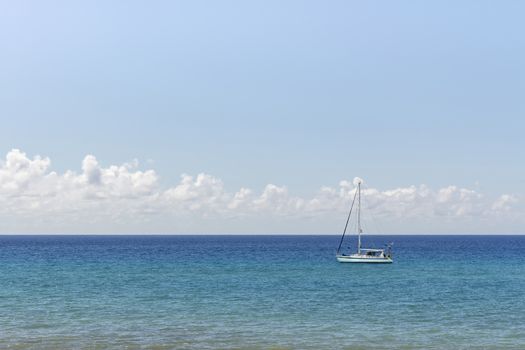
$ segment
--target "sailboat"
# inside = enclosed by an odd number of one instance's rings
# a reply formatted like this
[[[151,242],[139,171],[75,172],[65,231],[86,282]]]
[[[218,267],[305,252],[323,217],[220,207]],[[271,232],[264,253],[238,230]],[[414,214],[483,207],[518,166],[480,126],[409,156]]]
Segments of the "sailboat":
[[[392,244],[387,245],[385,249],[361,248],[361,235],[363,231],[361,227],[361,181],[359,181],[357,191],[355,192],[348,216],[342,236],[336,254],[337,261],[344,263],[392,263],[393,259],[391,250]],[[357,247],[357,252],[347,254],[341,253],[341,248],[348,226],[356,198],[358,203],[357,212],[357,236],[358,240]]]

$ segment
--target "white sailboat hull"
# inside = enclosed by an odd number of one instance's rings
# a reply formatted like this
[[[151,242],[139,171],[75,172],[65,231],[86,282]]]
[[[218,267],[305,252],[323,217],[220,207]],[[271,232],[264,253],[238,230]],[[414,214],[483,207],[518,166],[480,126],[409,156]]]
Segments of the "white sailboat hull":
[[[337,261],[343,263],[391,263],[394,261],[390,258],[386,257],[373,257],[360,254],[354,254],[350,255],[336,255]]]

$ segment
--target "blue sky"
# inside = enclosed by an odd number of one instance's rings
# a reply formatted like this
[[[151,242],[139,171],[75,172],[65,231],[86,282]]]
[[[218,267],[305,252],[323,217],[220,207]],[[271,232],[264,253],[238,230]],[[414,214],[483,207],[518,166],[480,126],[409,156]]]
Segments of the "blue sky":
[[[310,198],[323,186],[337,187],[340,181],[363,177],[369,186],[383,190],[425,185],[436,190],[450,185],[471,189],[494,199],[503,194],[512,194],[517,200],[525,194],[524,165],[525,66],[524,3],[517,1],[424,1],[322,1],[243,1],[69,2],[17,2],[0,3],[0,151],[6,155],[13,147],[26,152],[29,159],[37,155],[51,158],[51,169],[61,174],[70,169],[80,173],[83,157],[93,153],[102,168],[139,159],[141,169],[155,169],[160,187],[167,188],[178,185],[181,174],[210,174],[224,182],[225,191],[233,193],[242,187],[260,191],[268,184],[284,185],[293,195]],[[248,218],[242,226],[218,223],[220,230],[252,230]],[[284,231],[298,226],[289,223],[273,230]],[[507,227],[511,231],[521,231],[520,221]],[[465,224],[464,231],[478,231],[478,226]],[[169,232],[169,219],[162,230]],[[190,223],[184,229],[194,231]]]

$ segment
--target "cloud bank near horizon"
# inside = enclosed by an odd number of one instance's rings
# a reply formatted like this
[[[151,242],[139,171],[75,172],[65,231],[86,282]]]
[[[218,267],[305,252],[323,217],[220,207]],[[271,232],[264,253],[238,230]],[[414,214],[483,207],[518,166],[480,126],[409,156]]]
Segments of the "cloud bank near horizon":
[[[286,186],[267,184],[260,192],[246,187],[229,192],[221,179],[209,174],[202,173],[195,176],[183,174],[176,185],[164,189],[159,182],[159,177],[154,170],[140,170],[138,161],[102,167],[94,155],[86,155],[82,161],[80,171],[69,170],[61,174],[51,170],[51,159],[35,155],[32,159],[19,149],[12,149],[0,163],[0,233],[127,233],[229,233],[243,232],[248,233],[337,233],[345,216],[356,190],[357,179],[340,181],[337,186],[323,186],[313,196],[306,198],[291,194]],[[502,194],[493,198],[477,191],[452,185],[437,190],[424,185],[414,185],[386,190],[363,187],[364,206],[371,216],[378,218],[389,227],[381,233],[419,232],[440,233],[480,232],[485,233],[502,228],[507,231],[518,231],[512,228],[523,224],[519,198],[516,194]],[[513,226],[500,226],[510,222]]]

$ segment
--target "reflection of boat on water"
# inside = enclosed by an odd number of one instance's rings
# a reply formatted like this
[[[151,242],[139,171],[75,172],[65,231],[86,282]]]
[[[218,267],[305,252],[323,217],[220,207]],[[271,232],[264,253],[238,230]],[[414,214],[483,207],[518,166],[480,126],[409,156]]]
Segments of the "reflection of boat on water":
[[[338,249],[337,248],[336,257],[337,261],[344,263],[393,263],[392,250],[392,244],[388,244],[385,249],[381,249],[361,248],[361,233],[363,232],[361,226],[361,181],[359,181],[357,191],[355,192],[348,216]],[[358,202],[357,211],[357,234],[358,238],[357,251],[356,253],[348,253],[350,254],[341,253],[341,249],[348,225],[356,199],[356,197]]]

